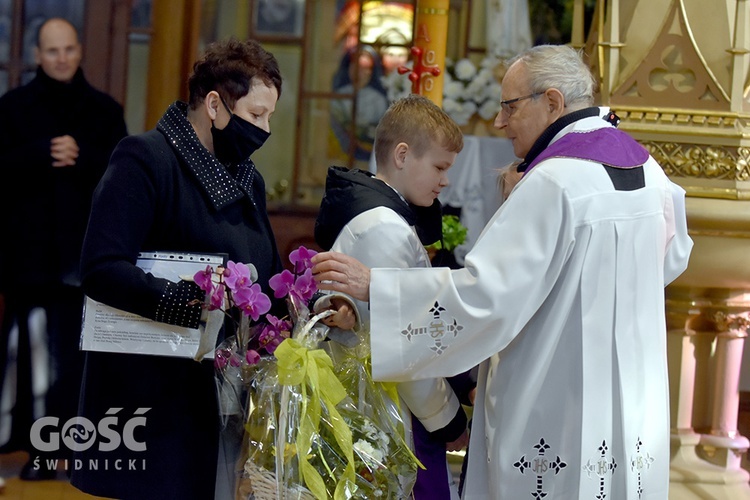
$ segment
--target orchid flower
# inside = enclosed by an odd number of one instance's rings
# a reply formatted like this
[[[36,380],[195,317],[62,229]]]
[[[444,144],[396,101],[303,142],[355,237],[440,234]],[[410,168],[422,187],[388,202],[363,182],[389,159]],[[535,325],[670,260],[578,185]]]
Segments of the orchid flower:
[[[230,357],[232,356],[232,351],[229,349],[216,349],[214,357],[214,364],[217,369],[224,369],[228,365]]]
[[[214,286],[212,291],[208,292],[210,297],[209,306],[209,310],[215,310],[222,309],[224,305],[225,293],[225,288],[222,286]]]
[[[308,267],[302,275],[297,278],[290,292],[304,304],[308,302],[313,296],[317,290],[317,286],[312,274],[312,270]]]
[[[271,328],[267,326],[262,331],[258,339],[259,345],[264,348],[269,354],[273,354],[278,346],[284,339],[279,332],[276,332]]]
[[[204,292],[210,293],[213,288],[213,284],[212,280],[213,276],[213,269],[209,264],[205,270],[197,272],[194,276],[194,281]]]
[[[246,361],[249,365],[253,365],[257,364],[260,360],[261,359],[260,355],[256,350],[252,349],[248,349],[245,355],[245,359]]]
[[[277,335],[282,336],[284,332],[288,332],[293,328],[292,322],[287,319],[283,318],[278,318],[271,314],[267,314],[266,318],[269,324],[268,328],[276,332]]]
[[[269,314],[265,317],[269,325],[264,326],[258,338],[260,346],[265,348],[268,353],[272,354],[283,340],[289,336],[289,332],[293,326],[291,322],[285,319],[280,319],[273,315]]]
[[[291,252],[289,256],[289,260],[293,265],[295,274],[299,274],[305,270],[312,268],[311,258],[317,254],[316,251],[308,249],[302,245],[299,248]]]
[[[222,309],[232,319],[237,320],[236,316],[229,314],[228,309],[234,308],[242,313],[237,326],[237,337],[235,347],[226,349],[219,348],[215,352],[215,365],[218,370],[224,370],[230,367],[238,367],[243,364],[252,365],[258,363],[262,351],[272,354],[285,339],[290,337],[290,333],[294,326],[293,322],[287,318],[279,318],[268,313],[271,308],[271,300],[262,290],[261,285],[255,282],[259,277],[254,265],[228,261],[226,267],[217,271],[210,266],[194,274],[194,281],[206,293],[208,310]],[[294,272],[285,270],[273,276],[269,281],[269,285],[277,299],[288,297],[291,302],[291,307],[297,308],[297,302],[306,304],[318,290],[312,274],[312,257],[318,253],[301,245],[289,255],[289,261],[293,264]],[[243,339],[239,332],[252,333]],[[260,322],[256,328],[249,321]],[[259,321],[264,314],[264,321]],[[254,329],[258,336],[252,334]],[[251,339],[254,343],[248,344]]]
[[[223,274],[224,280],[227,285],[232,292],[235,293],[241,288],[250,286],[253,282],[250,268],[246,264],[240,263],[236,263],[232,261],[228,261],[227,266]]]
[[[245,315],[250,317],[256,322],[261,315],[267,313],[271,307],[271,302],[267,295],[262,292],[259,284],[255,283],[248,287],[239,289],[233,296],[236,305]]]
[[[213,279],[214,273],[213,269],[209,264],[205,270],[199,271],[194,275],[194,281],[206,294],[208,300],[207,303],[208,310],[215,310],[222,309],[224,303],[225,291],[224,287],[219,284],[214,283]]]
[[[283,270],[282,272],[275,275],[269,280],[269,285],[274,291],[274,298],[282,298],[288,295],[294,285],[294,276],[289,270]]]

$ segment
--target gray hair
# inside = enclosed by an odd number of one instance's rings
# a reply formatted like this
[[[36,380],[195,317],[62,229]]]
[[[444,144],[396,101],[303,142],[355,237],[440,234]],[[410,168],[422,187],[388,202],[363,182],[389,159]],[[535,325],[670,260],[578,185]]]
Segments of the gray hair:
[[[528,49],[511,60],[510,65],[519,60],[524,63],[527,73],[531,92],[543,92],[551,88],[559,90],[564,97],[566,106],[585,107],[594,105],[594,94],[596,87],[596,83],[590,69],[583,61],[580,52],[567,45],[540,45]]]

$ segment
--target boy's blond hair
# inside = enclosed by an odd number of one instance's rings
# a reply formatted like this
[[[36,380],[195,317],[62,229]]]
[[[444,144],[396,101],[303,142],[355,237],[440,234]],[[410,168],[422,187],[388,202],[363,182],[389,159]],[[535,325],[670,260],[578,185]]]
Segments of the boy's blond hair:
[[[413,149],[417,157],[421,157],[435,142],[450,152],[460,152],[463,147],[463,135],[458,125],[438,106],[426,97],[415,94],[411,94],[394,102],[388,109],[380,121],[376,129],[374,147],[378,168],[388,164],[388,158],[397,144],[403,142]]]

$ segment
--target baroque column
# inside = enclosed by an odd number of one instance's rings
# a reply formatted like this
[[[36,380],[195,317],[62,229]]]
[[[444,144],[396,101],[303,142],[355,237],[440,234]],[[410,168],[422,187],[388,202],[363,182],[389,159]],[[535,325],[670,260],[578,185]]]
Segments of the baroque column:
[[[744,299],[730,299],[717,296],[707,297],[698,300],[672,293],[667,302],[668,314],[668,338],[671,403],[672,454],[670,482],[670,498],[681,499],[699,498],[726,499],[748,498],[748,482],[750,475],[741,468],[741,458],[750,445],[747,438],[739,434],[737,427],[739,398],[738,382],[744,344],[750,322],[747,318],[750,303]]]

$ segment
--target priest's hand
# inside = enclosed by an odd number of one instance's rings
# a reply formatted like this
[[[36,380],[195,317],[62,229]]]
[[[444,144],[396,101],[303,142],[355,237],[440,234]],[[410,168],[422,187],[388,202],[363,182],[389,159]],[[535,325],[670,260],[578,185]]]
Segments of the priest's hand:
[[[313,266],[312,271],[319,289],[341,292],[362,301],[369,301],[370,269],[354,258],[338,252],[321,252],[312,257]]]

